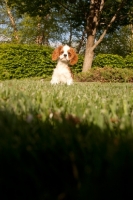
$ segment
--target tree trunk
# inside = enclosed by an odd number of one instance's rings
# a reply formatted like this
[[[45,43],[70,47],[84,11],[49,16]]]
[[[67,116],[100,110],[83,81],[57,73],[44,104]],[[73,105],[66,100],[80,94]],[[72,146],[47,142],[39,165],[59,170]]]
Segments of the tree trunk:
[[[100,8],[101,0],[91,0],[90,7],[90,12],[87,17],[87,25],[86,29],[87,35],[87,41],[86,45],[85,56],[84,60],[83,67],[82,71],[85,72],[89,70],[91,68],[94,56],[94,48],[93,48],[95,40],[96,33],[99,20],[100,10]]]
[[[79,44],[77,48],[77,53],[79,53],[81,49],[85,39],[86,31],[84,30],[82,34],[82,36],[79,42]]]
[[[37,25],[37,34],[36,41],[35,41],[37,45],[41,45],[42,44],[43,36],[42,38],[41,27],[41,23],[39,22]],[[40,19],[38,20],[40,21]]]
[[[85,72],[89,70],[90,69],[91,69],[92,64],[94,56],[94,52],[92,48],[94,44],[94,39],[95,39],[93,35],[89,35],[91,36],[88,36],[86,47],[85,55],[84,60],[83,67],[82,71]]]
[[[83,66],[82,72],[86,72],[90,69],[91,69],[92,64],[94,56],[94,50],[103,39],[107,32],[109,28],[115,20],[117,16],[124,4],[124,1],[121,1],[121,3],[119,7],[117,9],[107,26],[104,30],[102,34],[96,42],[95,43],[95,38],[100,19],[100,16],[104,6],[104,0],[91,0],[90,3],[90,11],[87,17],[86,16],[87,24],[86,30],[87,34],[87,41],[85,55]]]
[[[130,45],[130,52],[132,52],[133,50],[133,24],[128,25],[130,26],[131,32]]]
[[[17,27],[16,26],[15,20],[11,12],[11,10],[8,5],[8,1],[6,0],[4,0],[4,1],[6,5],[6,9],[11,23],[12,28],[13,26],[14,36],[15,40],[18,41],[19,40]]]
[[[42,21],[42,18],[39,17],[38,20],[37,29],[37,33],[36,40],[35,41],[37,45],[43,45],[48,46],[49,44],[48,36],[49,36],[47,33],[47,23],[45,28],[45,21]],[[49,16],[48,14],[46,17],[45,15],[45,20],[48,20]]]
[[[70,35],[69,36],[69,40],[68,45],[71,46],[72,42],[72,27],[70,23],[70,30],[69,28],[70,32],[69,30]]]

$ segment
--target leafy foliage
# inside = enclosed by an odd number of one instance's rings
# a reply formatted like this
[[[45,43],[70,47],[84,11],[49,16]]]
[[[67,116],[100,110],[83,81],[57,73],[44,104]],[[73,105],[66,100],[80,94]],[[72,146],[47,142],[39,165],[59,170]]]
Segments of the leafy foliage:
[[[56,63],[51,60],[51,56],[53,49],[49,47],[33,45],[26,45],[6,44],[1,44],[0,47],[0,79],[7,79],[18,78],[37,77],[41,77],[45,78],[52,75],[53,71],[55,67]],[[82,68],[83,58],[82,56],[79,56],[79,63],[72,68],[73,73],[80,72]]]
[[[93,65],[93,66],[100,67],[104,67],[108,66],[109,67],[118,67],[122,68],[125,67],[125,63],[123,58],[122,57],[118,55],[108,54],[98,54],[94,60]]]
[[[9,5],[11,5],[15,7],[21,14],[26,13],[30,14],[32,16],[36,16],[40,15],[41,16],[45,16],[48,14],[52,13],[53,9],[64,13],[64,9],[66,13],[68,11],[70,15],[69,16],[73,21],[73,26],[76,27],[83,25],[83,27],[86,27],[87,19],[90,13],[89,9],[90,7],[90,3],[91,1],[86,0],[70,1],[72,0],[65,1],[67,0],[60,2],[55,0],[53,1],[44,0],[46,1],[40,1],[34,0],[31,6],[29,3],[29,0],[23,0],[23,2],[19,0],[9,0]],[[101,13],[99,27],[98,25],[98,29],[105,28],[120,5],[121,1],[116,0],[114,1],[106,0],[105,3],[103,12]],[[132,8],[133,5],[132,0],[130,0],[127,2],[124,0],[123,5],[124,5],[121,10],[113,26],[114,26],[115,29],[119,24],[120,26],[125,25],[129,23],[131,23],[132,17],[129,13],[131,12]],[[98,9],[100,2],[100,1],[96,1],[98,2],[95,2],[95,5]]]
[[[124,68],[123,69],[115,67],[115,68],[108,67],[100,68],[95,68],[97,67],[93,68],[89,71],[85,73],[86,72],[82,72],[75,75],[75,81],[86,82],[98,82],[96,81],[105,82],[133,82],[133,71],[132,69]]]
[[[126,56],[125,61],[127,67],[132,68],[133,68],[133,51],[131,54]]]
[[[126,1],[127,0],[119,1],[113,1],[107,0],[103,5],[103,10],[99,12],[101,0],[94,1],[93,12],[90,11],[90,7],[91,1],[84,0],[76,1],[70,1],[72,0],[64,1],[39,1],[33,0],[32,5],[30,5],[29,0],[19,1],[21,0],[8,0],[9,5],[11,6],[16,13],[19,12],[19,17],[22,16],[25,18],[23,20],[19,18],[19,24],[18,28],[20,36],[20,41],[26,43],[35,42],[35,38],[42,38],[42,44],[48,44],[49,41],[54,43],[60,40],[60,42],[64,41],[68,43],[76,46],[78,50],[81,50],[85,43],[87,39],[86,34],[89,35],[93,35],[94,37],[93,41],[98,41],[100,34],[104,32],[103,30],[107,30],[112,33],[117,29],[118,34],[120,27],[132,23],[132,10],[133,4],[132,0]],[[114,51],[116,53],[118,49],[120,55],[127,55],[128,49],[125,44],[120,48],[119,48],[123,43],[123,41],[118,41],[116,39],[115,43],[117,42],[118,48],[114,48],[116,45],[109,45]],[[95,21],[91,15],[95,15],[97,12],[98,19],[97,23],[92,23]],[[110,21],[113,16],[117,16],[114,23],[110,27]],[[35,19],[40,18],[39,22]],[[30,20],[29,15],[33,17]],[[106,48],[104,48],[106,52],[111,52],[106,50]],[[36,29],[40,26],[37,32]],[[92,34],[93,31],[97,34]],[[94,43],[92,46],[95,48]],[[89,69],[91,66],[86,67]],[[107,44],[113,44],[112,42]],[[118,8],[120,8],[118,13]],[[29,27],[27,25],[30,23]],[[94,48],[89,48],[90,50]]]
[[[51,60],[51,55],[52,49],[47,47],[42,48],[42,47],[35,46],[21,45],[0,45],[0,75],[1,79],[21,78],[39,76],[46,76],[51,75],[53,67],[53,63]]]
[[[71,68],[71,69],[74,74],[78,73],[82,71],[83,62],[84,58],[84,56],[79,54],[78,57],[78,63],[76,64],[72,67]]]
[[[132,25],[128,26],[125,26],[119,27],[112,33],[107,33],[103,40],[97,47],[95,50],[96,55],[100,53],[103,54],[107,54],[105,53],[112,54],[117,54],[123,57],[124,57],[129,54],[129,53],[133,51],[132,42],[133,44],[132,33]],[[99,33],[97,36],[98,39],[99,35]]]

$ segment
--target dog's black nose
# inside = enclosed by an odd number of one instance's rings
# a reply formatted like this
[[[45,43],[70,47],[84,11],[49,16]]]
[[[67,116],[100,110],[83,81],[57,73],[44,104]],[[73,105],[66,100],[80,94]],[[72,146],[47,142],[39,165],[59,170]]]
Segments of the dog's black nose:
[[[67,54],[64,54],[64,57],[67,57]]]

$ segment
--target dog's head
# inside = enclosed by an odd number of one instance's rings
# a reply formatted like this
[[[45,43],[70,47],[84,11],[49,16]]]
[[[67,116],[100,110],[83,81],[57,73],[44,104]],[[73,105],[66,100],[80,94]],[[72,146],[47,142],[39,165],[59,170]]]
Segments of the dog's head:
[[[77,63],[78,59],[78,57],[74,49],[70,47],[67,45],[62,46],[62,45],[60,46],[54,50],[52,56],[52,60],[54,61],[58,59],[59,59],[63,62],[70,63],[68,64],[73,65]]]

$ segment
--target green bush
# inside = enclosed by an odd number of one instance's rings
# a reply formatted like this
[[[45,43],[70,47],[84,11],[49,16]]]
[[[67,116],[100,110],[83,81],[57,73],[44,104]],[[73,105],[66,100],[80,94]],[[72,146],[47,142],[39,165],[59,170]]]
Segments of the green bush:
[[[121,68],[125,67],[125,63],[124,59],[120,56],[119,55],[107,54],[98,54],[94,59],[93,63],[93,67],[114,67]]]
[[[126,67],[131,68],[133,68],[133,52],[129,55],[127,55],[125,59]]]
[[[75,65],[71,67],[71,69],[73,73],[80,73],[82,70],[83,63],[84,57],[83,55],[78,55],[78,63]]]
[[[35,45],[30,46],[26,45],[21,45],[11,44],[13,45],[7,44],[2,44],[4,45],[0,45],[0,79],[22,78],[38,76],[47,76],[51,75],[52,71],[54,66],[52,61],[51,60],[51,55],[52,49],[47,47],[40,47]]]
[[[133,82],[133,71],[132,69],[122,68],[124,69],[118,68],[105,67],[103,68],[95,68],[97,67],[93,68],[87,72],[86,73],[82,72],[75,75],[75,81],[86,82],[94,82],[98,81],[103,82]]]
[[[53,69],[55,68],[56,62],[51,61],[51,56],[53,49],[49,47],[46,47],[34,45],[24,45],[18,44],[20,45],[14,44],[0,44],[0,80],[16,78],[19,79],[19,78],[36,77],[41,77],[45,78],[52,75]],[[81,71],[83,58],[80,55],[78,64],[71,68],[74,73]]]

